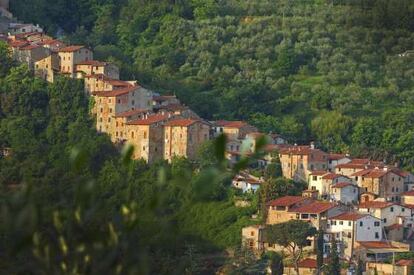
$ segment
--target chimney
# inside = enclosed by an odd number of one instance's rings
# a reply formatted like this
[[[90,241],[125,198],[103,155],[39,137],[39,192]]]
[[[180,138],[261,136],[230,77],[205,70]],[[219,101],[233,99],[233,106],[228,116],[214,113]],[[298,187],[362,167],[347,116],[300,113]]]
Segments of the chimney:
[[[312,150],[315,149],[315,143],[313,141],[310,143],[310,147]]]

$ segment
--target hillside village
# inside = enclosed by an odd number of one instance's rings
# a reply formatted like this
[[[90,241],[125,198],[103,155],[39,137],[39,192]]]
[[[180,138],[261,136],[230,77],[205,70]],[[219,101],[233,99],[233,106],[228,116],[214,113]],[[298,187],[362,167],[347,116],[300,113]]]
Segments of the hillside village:
[[[408,274],[412,261],[403,260],[390,264],[385,262],[396,253],[414,251],[414,175],[395,166],[379,161],[357,158],[344,154],[325,152],[312,143],[308,145],[289,144],[283,136],[273,133],[262,133],[255,127],[244,121],[206,121],[173,95],[161,95],[141,86],[136,80],[121,80],[120,71],[116,65],[94,59],[92,50],[82,45],[69,45],[44,33],[42,27],[14,22],[5,1],[0,8],[0,15],[11,20],[0,28],[0,39],[7,43],[14,60],[27,65],[36,76],[52,83],[60,76],[83,80],[85,92],[93,99],[94,105],[91,112],[96,119],[96,130],[109,135],[113,143],[121,145],[130,144],[134,146],[134,159],[142,159],[151,164],[162,159],[171,162],[174,157],[184,157],[194,161],[201,144],[222,134],[227,135],[226,153],[230,165],[234,165],[242,158],[255,152],[256,143],[261,137],[267,140],[262,156],[251,165],[257,169],[263,169],[275,160],[279,162],[284,178],[305,183],[307,187],[300,196],[283,196],[267,203],[267,218],[264,223],[245,227],[241,232],[244,246],[258,254],[268,251],[284,251],[283,247],[267,241],[264,232],[267,226],[295,220],[310,222],[318,231],[324,231],[324,255],[328,256],[331,249],[331,240],[335,238],[340,258],[345,262],[354,263],[360,259],[365,262],[367,271],[376,270],[382,272],[377,274]],[[255,193],[264,182],[263,177],[254,175],[247,169],[233,179],[232,185],[244,193]],[[299,262],[300,274],[315,274],[317,266],[315,252],[317,248],[316,239],[310,237],[306,257]],[[285,274],[294,274],[293,268],[285,267]]]

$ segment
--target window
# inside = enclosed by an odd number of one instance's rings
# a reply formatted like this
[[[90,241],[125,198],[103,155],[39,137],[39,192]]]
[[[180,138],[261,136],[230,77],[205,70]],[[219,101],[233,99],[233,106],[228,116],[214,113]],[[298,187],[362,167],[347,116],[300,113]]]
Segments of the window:
[[[392,207],[390,207],[390,212],[394,212],[394,208]]]
[[[100,112],[103,113],[103,108],[100,108]]]
[[[148,132],[144,131],[144,139],[148,138],[147,137],[147,133]]]
[[[132,100],[131,104],[134,105],[135,105],[135,100]]]
[[[251,230],[251,234],[249,235],[254,236],[255,235],[253,230],[252,232]]]
[[[109,116],[108,121],[109,122],[111,122],[111,118]]]
[[[361,228],[363,226],[363,222],[361,220],[359,224]]]
[[[352,222],[350,221],[348,221],[348,226],[351,226],[352,224]]]
[[[375,239],[379,239],[379,233],[377,232],[375,232]]]
[[[393,186],[392,188],[392,192],[395,192],[395,190]]]
[[[383,220],[384,223],[387,223],[387,219],[385,217]]]
[[[339,225],[343,225],[343,221],[339,221]]]
[[[134,138],[134,131],[132,131],[131,134],[131,138]]]
[[[120,98],[119,100],[118,98],[117,103],[120,104],[121,102]]]
[[[405,208],[401,208],[401,211],[404,212],[405,212]]]
[[[381,222],[378,221],[374,222],[374,226],[377,227],[381,226],[380,225],[380,223]]]
[[[110,108],[109,112],[112,113],[112,108]]]
[[[143,145],[143,151],[147,150],[146,149],[145,145],[144,147]]]
[[[358,181],[358,176],[355,176],[355,181]]]
[[[317,176],[313,176],[312,178],[314,182],[315,181],[317,180]]]

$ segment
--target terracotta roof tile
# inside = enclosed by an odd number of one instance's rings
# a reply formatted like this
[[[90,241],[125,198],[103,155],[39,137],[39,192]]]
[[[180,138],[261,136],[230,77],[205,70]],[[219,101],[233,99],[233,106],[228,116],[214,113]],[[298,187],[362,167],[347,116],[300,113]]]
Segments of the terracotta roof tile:
[[[352,212],[346,212],[330,218],[328,219],[335,220],[342,220],[351,221],[355,221],[369,215],[365,214],[363,214]]]
[[[85,48],[85,46],[79,45],[74,45],[70,46],[64,47],[58,50],[60,52],[74,52],[79,50]]]
[[[273,206],[291,206],[295,204],[303,201],[307,199],[301,196],[285,196],[271,201],[268,204],[268,205]]]
[[[353,186],[353,184],[348,182],[341,182],[337,183],[331,186],[334,188],[343,188],[349,186]]]
[[[323,176],[322,175],[322,179],[327,179],[331,180],[339,177],[346,177],[346,176],[339,174],[334,173],[331,173],[327,174]]]
[[[309,174],[311,175],[320,176],[328,174],[329,172],[321,170],[317,170],[313,171]]]
[[[191,119],[176,119],[172,120],[167,123],[166,122],[166,126],[175,127],[188,127],[195,123],[199,122],[204,123],[206,123],[201,120]]]
[[[395,224],[391,225],[387,227],[385,227],[389,230],[398,230],[404,227],[402,224]]]
[[[348,157],[344,154],[330,153],[329,152],[328,159],[331,160],[338,160]]]
[[[232,121],[218,120],[220,121],[216,121],[214,124],[219,127],[236,128],[241,128],[246,126],[250,126],[247,122],[243,121]]]
[[[142,109],[134,109],[136,110],[132,110],[124,112],[119,113],[114,116],[116,117],[127,117],[137,114],[145,113],[150,112],[150,110]]]
[[[397,248],[391,244],[391,243],[383,241],[367,241],[365,242],[358,242],[359,244],[365,248],[369,249],[373,249],[390,248]]]
[[[307,258],[303,260],[298,263],[298,267],[301,268],[305,268],[316,269],[317,267],[317,263],[316,259]]]
[[[310,204],[291,209],[290,212],[300,213],[319,214],[324,212],[337,206],[336,204],[327,202],[315,201],[311,203]]]
[[[409,190],[411,191],[407,191],[401,194],[404,196],[414,196],[414,190]]]
[[[128,94],[133,91],[137,90],[138,87],[132,86],[124,88],[110,91],[99,91],[93,92],[93,95],[100,97],[114,97]]]
[[[395,203],[391,202],[373,201],[369,201],[359,204],[358,207],[359,209],[364,208],[376,208],[380,209],[392,206],[393,205],[398,205]]]
[[[22,50],[31,50],[36,49],[41,47],[41,46],[33,44],[25,46],[24,46],[19,49]]]
[[[414,260],[404,259],[399,260],[396,264],[396,265],[401,266],[410,266],[414,265]]]

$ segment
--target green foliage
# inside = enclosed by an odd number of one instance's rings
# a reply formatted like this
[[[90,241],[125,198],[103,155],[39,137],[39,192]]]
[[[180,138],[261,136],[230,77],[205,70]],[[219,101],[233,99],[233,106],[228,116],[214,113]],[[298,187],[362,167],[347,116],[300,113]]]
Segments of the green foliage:
[[[277,244],[284,247],[289,250],[291,256],[294,263],[295,269],[298,274],[298,263],[302,255],[303,248],[308,245],[308,238],[316,235],[316,229],[306,222],[299,220],[292,220],[287,222],[273,225],[268,225],[265,230],[264,235],[266,242],[273,244]]]
[[[353,153],[359,156],[397,162],[410,170],[414,165],[411,149],[413,120],[405,116],[413,104],[414,75],[412,68],[413,56],[397,56],[413,47],[413,14],[414,6],[411,0],[337,1],[299,1],[277,0],[251,1],[229,0],[156,1],[136,0],[127,1],[97,0],[56,1],[44,0],[17,0],[12,2],[12,10],[19,18],[28,22],[41,23],[53,35],[57,29],[63,29],[66,38],[73,42],[90,44],[95,50],[97,59],[114,61],[120,68],[124,78],[137,78],[142,84],[161,91],[175,91],[184,102],[205,118],[246,119],[266,132],[271,131],[281,133],[292,142],[320,141],[324,149]]]
[[[340,260],[338,252],[338,247],[335,238],[332,238],[331,242],[331,246],[329,258],[329,263],[327,267],[327,273],[330,274],[336,275],[340,275],[340,268],[341,270]]]
[[[321,274],[321,272],[323,265],[323,261],[324,237],[324,232],[323,230],[319,230],[318,232],[317,239],[316,253],[317,259],[316,257],[317,263],[317,274]]]
[[[283,274],[284,273],[283,256],[280,254],[272,251],[265,253],[265,258],[268,259],[268,263],[270,268],[270,274],[273,275]]]

